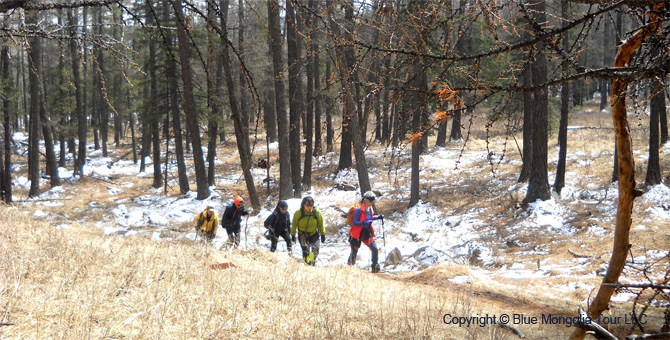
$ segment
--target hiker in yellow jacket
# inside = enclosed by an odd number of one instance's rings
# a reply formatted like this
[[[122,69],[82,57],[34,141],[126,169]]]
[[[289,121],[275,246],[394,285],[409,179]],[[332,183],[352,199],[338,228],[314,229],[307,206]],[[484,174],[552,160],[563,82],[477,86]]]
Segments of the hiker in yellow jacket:
[[[199,213],[194,220],[195,227],[198,234],[209,241],[211,241],[215,236],[216,232],[218,228],[218,217],[212,206],[208,206],[206,209]]]
[[[299,241],[302,249],[303,259],[308,265],[314,265],[319,252],[320,244],[325,242],[325,229],[321,212],[314,207],[314,199],[310,196],[305,196],[301,203],[301,208],[294,213],[291,230],[292,240],[294,243],[296,240],[296,229],[299,233]]]

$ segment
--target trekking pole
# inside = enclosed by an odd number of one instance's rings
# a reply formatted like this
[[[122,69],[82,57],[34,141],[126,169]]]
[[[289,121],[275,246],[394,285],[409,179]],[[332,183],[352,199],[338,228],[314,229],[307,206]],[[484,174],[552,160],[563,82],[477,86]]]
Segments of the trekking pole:
[[[248,226],[248,220],[249,216],[247,213],[247,217],[245,221],[245,246],[247,249],[248,251],[248,238],[247,234]]]
[[[385,256],[384,263],[386,266],[385,260],[386,262],[387,256],[386,239],[385,235],[384,220],[383,218],[382,221],[382,235],[384,242],[384,254]]]

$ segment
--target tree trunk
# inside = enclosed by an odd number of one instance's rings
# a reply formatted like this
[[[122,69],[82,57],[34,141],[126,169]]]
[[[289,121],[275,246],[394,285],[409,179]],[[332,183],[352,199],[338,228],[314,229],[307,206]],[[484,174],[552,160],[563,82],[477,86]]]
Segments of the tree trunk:
[[[289,140],[292,146],[290,149],[291,157],[293,192],[293,197],[298,198],[302,196],[301,181],[301,162],[300,131],[301,115],[303,111],[303,98],[300,69],[302,65],[300,60],[301,54],[301,39],[299,38],[296,15],[294,5],[294,0],[287,0],[286,5],[286,22],[287,26],[286,30],[288,50],[287,48],[288,55],[287,59],[288,67],[289,115],[290,123]]]
[[[310,29],[311,53],[313,54],[312,59],[313,89],[314,93],[314,97],[313,101],[314,105],[314,123],[313,127],[314,131],[314,143],[313,156],[318,156],[322,154],[322,150],[321,107],[321,92],[320,67],[319,46],[318,42],[320,38],[319,30],[315,27],[318,23],[314,20],[312,20]],[[318,2],[315,0],[309,0],[308,6],[313,13],[317,13],[319,9]],[[307,158],[307,152],[305,157]]]
[[[659,111],[660,115],[659,117],[660,123],[660,144],[663,145],[668,142],[668,126],[667,113],[665,109]],[[665,93],[665,87],[663,89]]]
[[[438,124],[438,130],[436,138],[436,144],[434,144],[438,147],[445,147],[446,145],[447,125],[446,121],[445,123]]]
[[[661,112],[665,111],[665,86],[663,81],[659,79],[654,79],[654,92],[650,102],[650,111],[649,146],[649,152],[645,182],[646,186],[653,186],[661,183],[662,179],[660,167],[659,151],[660,147],[659,129]]]
[[[227,37],[228,36],[226,27],[228,10],[228,0],[220,0],[221,14],[221,33],[222,55],[222,64],[227,87],[228,89],[230,108],[232,113],[231,115],[235,128],[235,132],[242,169],[252,207],[256,210],[260,210],[260,202],[257,195],[251,171],[251,154],[247,151],[248,139],[248,131],[244,127],[243,117],[238,105],[234,86],[229,53],[229,46],[230,42]]]
[[[533,100],[532,92],[528,91],[523,91],[523,118],[522,139],[523,137],[522,146],[522,166],[518,180],[518,183],[527,182],[530,176],[530,173],[532,157],[532,140],[533,118],[534,117],[533,110]],[[523,84],[524,88],[529,88],[532,86],[531,73],[531,68],[529,65],[523,72]]]
[[[239,83],[238,85],[239,89],[239,93],[240,111],[244,129],[246,130],[245,134],[249,134],[249,127],[253,122],[255,116],[251,114],[251,112],[248,97],[247,81],[243,67],[238,67],[239,75],[238,73]],[[244,65],[243,57],[245,52],[245,42],[244,44],[245,28],[246,24],[244,14],[244,0],[239,0],[238,3],[238,51],[240,66]],[[246,146],[248,154],[250,151],[250,146],[248,142]]]
[[[121,109],[123,100],[121,87],[122,85],[122,74],[118,71],[114,73],[113,89],[114,99],[113,119],[114,117],[114,145],[119,148],[120,144],[120,140],[122,136],[123,128],[121,112],[125,112]],[[113,16],[113,22],[114,26],[113,31],[113,35],[116,40],[124,44],[123,37],[121,33],[121,28],[123,25],[121,18],[121,12],[120,8],[114,8],[112,12]]]
[[[207,0],[207,21],[208,59],[207,82],[207,102],[210,113],[208,119],[208,138],[209,136],[207,157],[208,167],[208,175],[207,179],[209,186],[215,186],[215,172],[216,154],[218,127],[218,116],[220,115],[218,101],[218,87],[219,83],[216,76],[220,63],[220,58],[215,58],[215,52],[213,39],[212,26],[215,24],[216,6],[215,0]],[[244,35],[240,32],[240,36]]]
[[[554,190],[560,195],[562,189],[565,185],[566,158],[567,156],[567,131],[569,114],[570,92],[570,82],[566,82],[561,85],[561,97],[560,118],[558,135],[559,153],[558,161],[554,185]],[[561,17],[568,20],[568,2],[561,2]],[[570,74],[569,63],[564,61],[562,64],[562,76],[566,77]],[[569,33],[565,32],[562,38],[564,51],[569,49]]]
[[[4,121],[4,134],[3,138],[4,142],[4,163],[0,165],[3,169],[2,174],[2,198],[4,202],[8,204],[12,202],[12,188],[11,169],[12,165],[11,158],[12,127],[10,118],[14,115],[11,111],[11,98],[13,97],[11,91],[11,76],[9,68],[10,58],[9,51],[9,47],[5,45],[1,48],[2,76],[2,84]],[[4,24],[6,28],[8,24],[7,21]]]
[[[410,196],[409,207],[415,206],[420,200],[420,155],[425,149],[427,140],[422,136],[412,143],[411,179],[410,188]],[[417,93],[413,95],[414,99],[412,104],[415,108],[412,119],[412,132],[417,133],[420,131],[423,124],[423,119],[427,110],[425,103],[425,98],[422,97],[420,93],[428,93],[428,82],[426,73],[423,72],[415,77],[415,88],[418,89]]]
[[[611,56],[610,45],[612,41],[612,22],[610,17],[606,16],[604,19],[603,42],[603,66],[606,67],[611,65]],[[608,90],[609,80],[603,78],[600,82],[600,92],[601,96],[600,105],[600,110],[601,112],[607,108]]]
[[[185,105],[185,110],[187,117],[187,128],[191,137],[193,156],[195,171],[197,191],[197,200],[204,200],[210,196],[210,192],[208,184],[201,143],[195,100],[193,94],[193,85],[191,75],[189,56],[189,42],[186,36],[184,21],[183,11],[180,0],[173,0],[173,6],[176,14],[177,32],[182,75],[184,89]]]
[[[334,136],[334,132],[332,120],[332,113],[334,109],[333,102],[331,95],[328,93],[325,98],[326,108],[326,152],[333,152]],[[330,60],[326,60],[326,76],[330,78],[331,70],[331,64]],[[332,88],[330,83],[326,86],[329,90]]]
[[[345,119],[349,122],[351,130],[351,136],[356,157],[356,167],[358,172],[359,184],[361,194],[371,190],[366,161],[363,142],[361,141],[359,121],[356,114],[356,104],[354,100],[349,76],[354,66],[351,62],[354,58],[354,51],[352,46],[336,45],[336,58],[339,70],[343,92],[344,114]],[[345,34],[350,35],[353,24],[353,3],[348,3],[345,7],[345,28],[349,28]],[[335,20],[331,5],[333,1],[327,0],[326,4],[329,9],[329,17],[330,27],[336,37],[341,36],[340,29]]]
[[[302,178],[302,183],[304,188],[309,191],[311,188],[312,166],[313,146],[314,114],[314,108],[316,101],[314,97],[315,87],[314,75],[316,67],[313,55],[315,51],[311,48],[315,47],[312,43],[307,46],[307,52],[304,60],[307,70],[307,79],[305,93],[305,97],[306,105],[304,109],[305,110],[304,129],[305,143],[304,166],[304,172]],[[313,41],[313,37],[311,37],[311,33],[315,31],[311,26],[311,17],[308,15],[305,19],[305,25],[309,30],[308,40]],[[310,4],[314,2],[314,0],[310,0]]]
[[[58,167],[51,130],[51,124],[46,113],[45,90],[43,87],[40,91],[39,99],[40,111],[39,109],[40,119],[40,124],[42,128],[42,132],[45,145],[46,163],[46,169],[50,179],[50,183],[52,188],[60,185],[60,181],[58,173]],[[38,75],[40,74],[41,66],[38,70]]]
[[[98,112],[100,119],[98,129],[99,127],[100,138],[102,146],[102,157],[108,157],[108,150],[109,110],[108,99],[106,96],[106,86],[103,78],[105,74],[105,68],[103,50],[102,48],[97,48],[98,53],[97,57],[97,65],[99,69],[98,72],[100,88],[96,89],[97,91],[101,91],[99,95]],[[100,7],[97,12],[98,18],[98,32],[99,36],[103,36],[103,32],[102,28],[103,24],[102,15],[103,11]]]
[[[613,120],[619,161],[619,194],[613,248],[607,270],[597,293],[589,306],[588,313],[592,318],[608,309],[610,299],[616,288],[604,284],[607,283],[617,283],[625,265],[630,245],[630,229],[632,221],[633,200],[642,193],[635,189],[635,167],[626,109],[626,94],[628,82],[621,79],[614,79],[612,85],[612,91],[611,96]],[[614,63],[614,67],[623,67],[630,64],[633,56],[642,44],[658,27],[658,22],[655,14],[651,10],[652,15],[649,22],[653,23],[638,30],[623,44],[619,48]],[[584,329],[575,328],[569,339],[574,340],[584,339],[586,333]],[[654,5],[657,9],[665,5],[661,4]]]
[[[463,138],[461,128],[461,119],[463,111],[463,108],[456,108],[455,107],[454,112],[452,119],[452,124],[450,136],[450,141],[455,141],[460,140]]]
[[[149,124],[151,133],[153,153],[152,162],[153,160],[153,171],[154,169],[152,188],[160,188],[163,181],[160,156],[160,137],[159,124],[160,116],[158,108],[158,90],[156,66],[156,43],[155,39],[149,39],[149,73],[150,89]],[[106,145],[105,138],[103,136],[103,146]]]
[[[277,0],[268,0],[267,4],[268,8],[268,25],[270,33],[270,52],[272,56],[272,61],[274,81],[274,89],[276,112],[278,124],[279,155],[280,159],[279,199],[282,200],[293,197],[293,189],[291,170],[290,148],[288,135],[289,127],[287,116],[285,98],[285,91],[282,72],[283,66],[281,54],[282,48],[282,40],[280,32],[279,15],[280,9]]]
[[[181,116],[179,106],[179,93],[176,57],[172,51],[173,38],[170,30],[165,30],[166,40],[166,73],[170,95],[169,100],[173,122],[173,132],[175,140],[175,154],[178,172],[178,181],[181,194],[185,194],[190,191],[190,187],[185,161],[183,137],[183,131],[181,125]],[[170,15],[168,7],[164,5],[163,15],[167,23],[170,19]]]
[[[28,176],[31,183],[28,197],[34,197],[39,195],[39,187],[40,175],[39,162],[40,156],[39,151],[40,129],[40,94],[39,75],[41,75],[41,71],[39,63],[41,59],[41,37],[34,37],[29,39],[28,54],[29,58],[29,78],[30,100],[29,139],[28,162]],[[27,23],[36,25],[39,21],[40,12],[27,13]]]
[[[79,73],[79,67],[81,62],[79,58],[78,47],[76,42],[73,38],[70,42],[70,49],[72,56],[73,79],[75,88],[76,108],[78,118],[77,125],[78,147],[78,154],[75,163],[74,175],[75,174],[83,175],[83,168],[85,164],[86,156],[87,128],[87,117],[85,108],[87,107],[87,101],[86,96],[82,95],[85,93],[86,66],[84,69],[84,82],[80,81],[81,77]],[[85,34],[87,19],[87,8],[83,8],[83,29]],[[73,15],[72,23],[73,27],[77,20],[75,15]],[[84,48],[84,59],[87,55],[87,48]]]
[[[537,200],[547,200],[550,196],[550,188],[548,182],[547,160],[548,156],[548,88],[543,88],[534,91],[534,103],[535,111],[533,119],[532,132],[532,151],[531,168],[529,174],[529,182],[526,196],[523,201],[525,203],[535,202]],[[536,45],[536,51],[535,60],[531,66],[533,82],[534,86],[546,83],[547,77],[547,61],[544,52],[544,43],[540,40]],[[534,20],[539,23],[545,23],[546,17],[546,4],[544,0],[540,0],[533,3],[531,7],[536,14]]]

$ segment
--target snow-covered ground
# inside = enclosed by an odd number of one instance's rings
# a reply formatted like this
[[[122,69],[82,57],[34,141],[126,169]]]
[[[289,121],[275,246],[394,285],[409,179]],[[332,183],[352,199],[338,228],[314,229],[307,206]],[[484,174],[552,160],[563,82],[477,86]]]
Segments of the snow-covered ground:
[[[549,258],[530,265],[520,257],[516,263],[496,268],[488,266],[496,261],[492,230],[482,218],[483,211],[473,210],[460,213],[448,211],[429,202],[422,202],[402,213],[387,214],[384,223],[374,222],[382,264],[388,253],[397,248],[404,257],[404,263],[384,268],[388,272],[405,272],[426,269],[440,263],[456,263],[467,264],[475,256],[482,269],[473,269],[470,275],[454,277],[451,281],[463,285],[478,277],[496,276],[520,280],[548,277],[550,271],[554,274],[569,276],[584,270],[586,259],[571,259],[559,264],[549,262]],[[114,161],[114,153],[109,157],[102,157],[99,151],[91,151],[84,173],[89,176],[116,179],[106,188],[115,207],[103,211],[104,219],[94,223],[104,234],[125,237],[146,233],[158,242],[182,238],[194,240],[196,236],[193,229],[183,230],[205,206],[211,205],[221,214],[234,197],[220,189],[227,185],[243,181],[241,174],[234,172],[217,177],[218,188],[211,187],[212,196],[203,201],[196,200],[196,192],[178,197],[164,195],[162,189],[143,190],[143,194],[128,198],[124,193],[132,188],[131,178],[152,175],[151,159],[147,158],[146,172],[139,173],[139,165],[127,160]],[[597,208],[613,218],[616,213],[617,190],[615,185],[605,187],[581,186],[581,179],[569,172],[566,176],[566,186],[559,196],[555,194],[548,200],[531,204],[521,221],[506,228],[510,235],[527,229],[569,237],[577,232],[567,221],[574,213],[570,207],[578,203],[598,202]],[[317,261],[317,266],[344,266],[349,255],[348,228],[344,215],[348,208],[359,201],[360,195],[353,191],[341,190],[335,187],[313,190],[303,194],[313,196],[317,207],[322,213],[329,233]],[[458,149],[433,148],[422,156],[422,169],[445,174],[445,178],[431,179],[435,186],[449,185],[448,176],[457,173],[474,174],[477,168],[468,166],[487,160],[487,155],[480,152],[462,152]],[[643,230],[650,227],[644,223],[650,220],[670,221],[670,189],[664,185],[658,185],[647,191],[641,199],[654,204],[648,209],[644,220],[634,220],[632,230]],[[241,249],[269,249],[269,241],[264,238],[263,220],[271,213],[271,208],[265,208],[242,221],[243,234]],[[396,188],[388,182],[375,181],[385,169],[372,168],[370,172],[374,190],[381,192],[378,203],[387,200],[407,200],[398,191],[409,193],[409,187]],[[327,179],[334,183],[357,184],[357,171],[351,169],[329,175]],[[61,204],[58,200],[36,200],[35,204],[44,207],[33,212],[36,218],[49,219],[48,208]],[[386,159],[391,153],[398,157],[407,157],[409,150],[376,151],[368,150],[369,158]],[[364,246],[359,252],[357,266],[369,269],[371,252]],[[67,198],[70,194],[61,187],[44,192],[40,198]],[[224,252],[227,236],[224,229],[220,229],[211,246]],[[577,153],[571,154],[573,166],[586,166],[591,155]],[[590,227],[588,233],[598,238],[611,234],[610,230],[595,225]],[[335,156],[331,154],[315,160],[315,168],[324,167],[335,162]],[[523,197],[527,185],[514,184],[507,188],[508,193]],[[547,248],[537,246],[531,250],[525,250],[517,255],[546,254]],[[254,169],[253,174],[259,188],[267,172],[262,169]],[[70,169],[59,169],[61,177],[70,181],[78,181]],[[300,199],[289,199],[288,203],[291,214],[299,208]],[[28,188],[31,183],[25,178],[16,178],[14,185]],[[590,289],[588,285],[577,287],[565,285],[558,290]],[[264,207],[275,207],[276,197],[262,202]],[[300,246],[295,246],[290,256],[301,258]],[[281,240],[277,251],[285,254],[287,245]],[[667,250],[655,250],[654,257],[661,257],[667,254]],[[409,174],[409,168],[398,168],[396,173]],[[585,278],[594,277],[598,274],[594,272],[580,276]],[[91,208],[99,207],[101,202],[89,202]],[[665,145],[661,152],[669,154],[670,145]],[[15,140],[25,139],[25,135],[16,133]],[[500,179],[492,176],[490,181],[500,184]],[[57,228],[68,228],[68,223],[60,223]],[[265,146],[257,146],[258,150],[265,150]],[[42,181],[41,186],[46,187],[49,183]],[[163,233],[177,230],[182,232]]]

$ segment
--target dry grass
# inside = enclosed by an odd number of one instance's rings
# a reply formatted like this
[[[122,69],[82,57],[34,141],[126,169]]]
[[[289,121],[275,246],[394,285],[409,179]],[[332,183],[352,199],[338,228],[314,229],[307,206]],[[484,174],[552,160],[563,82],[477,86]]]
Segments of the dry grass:
[[[213,251],[210,247],[181,242],[157,242],[144,238],[122,238],[101,236],[97,230],[75,224],[69,229],[56,229],[47,223],[35,221],[16,209],[1,207],[0,291],[1,315],[0,337],[4,339],[85,339],[94,338],[117,339],[287,339],[370,339],[458,339],[497,332],[506,337],[493,327],[466,329],[444,325],[441,318],[445,313],[468,315],[503,312],[504,308],[466,290],[452,290],[393,280],[355,269],[340,267],[320,268],[306,267],[299,262],[266,252],[242,252],[228,253]],[[207,261],[214,263],[233,263],[237,267],[216,270],[204,265]]]

